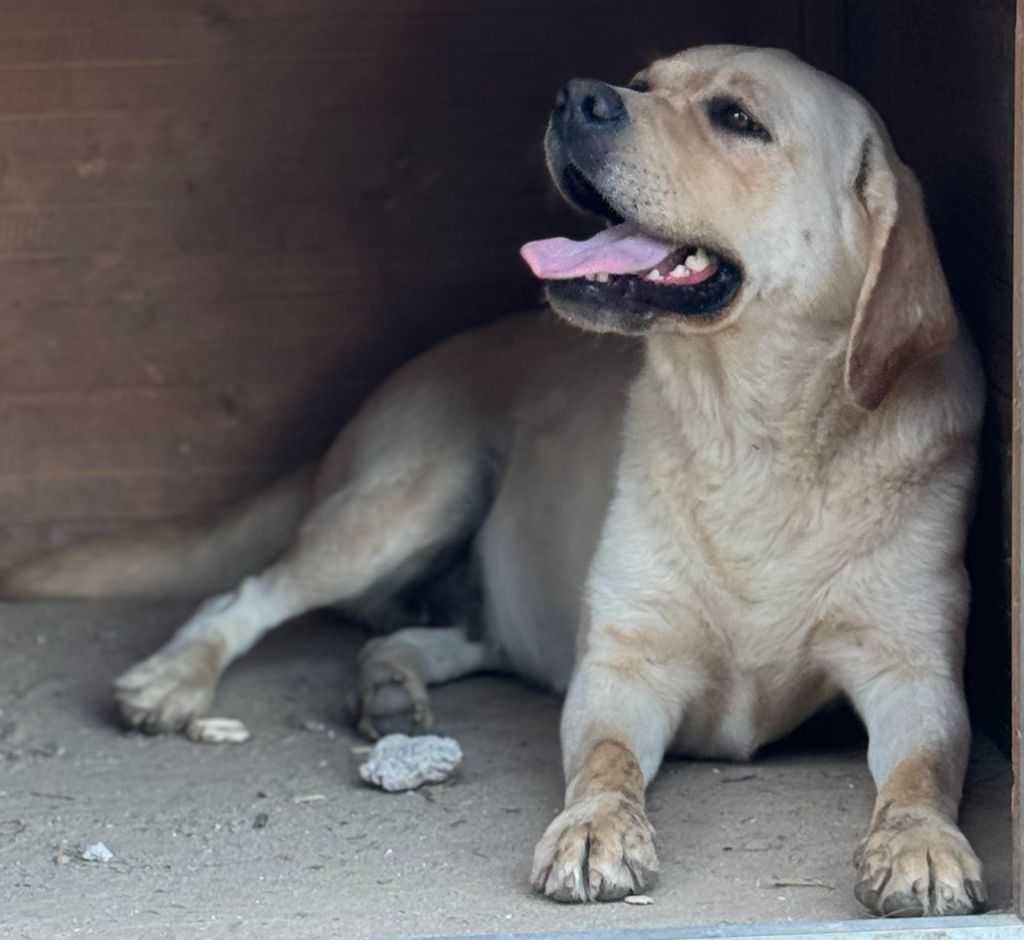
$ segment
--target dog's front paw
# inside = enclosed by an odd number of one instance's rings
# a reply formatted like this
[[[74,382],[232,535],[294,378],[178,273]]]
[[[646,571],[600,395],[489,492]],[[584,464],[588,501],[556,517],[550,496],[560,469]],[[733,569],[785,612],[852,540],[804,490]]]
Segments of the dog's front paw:
[[[162,650],[131,668],[115,681],[115,699],[126,726],[151,733],[181,730],[191,719],[204,713],[212,702],[220,669],[221,652],[218,645],[198,639],[176,648]]]
[[[604,900],[618,900],[631,894],[644,893],[656,883],[659,865],[653,842],[654,831],[641,807],[617,793],[605,793],[586,798],[564,810],[549,826],[535,850],[531,879],[535,889],[555,900],[565,902]]]
[[[925,916],[973,913],[984,909],[987,899],[979,860],[958,828],[930,810],[913,807],[904,810],[889,810],[880,817],[854,857],[859,871],[854,895],[873,913],[888,916]]]

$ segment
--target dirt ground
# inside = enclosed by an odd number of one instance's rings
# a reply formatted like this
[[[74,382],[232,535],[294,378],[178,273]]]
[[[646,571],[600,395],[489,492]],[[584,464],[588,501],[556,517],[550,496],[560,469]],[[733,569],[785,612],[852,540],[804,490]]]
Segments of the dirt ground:
[[[359,634],[324,616],[273,636],[226,676],[215,712],[244,720],[254,735],[246,744],[214,746],[119,731],[108,694],[111,678],[159,643],[187,610],[178,605],[78,604],[0,605],[0,935],[6,938],[236,936],[250,938],[384,937],[660,927],[669,925],[838,919],[861,916],[852,894],[851,854],[868,818],[873,794],[860,739],[828,723],[825,744],[789,743],[748,765],[672,762],[664,769],[650,792],[650,814],[659,836],[663,874],[652,905],[559,906],[530,895],[526,881],[532,845],[560,804],[556,700],[505,678],[487,677],[458,682],[433,694],[439,730],[459,738],[466,756],[456,780],[405,795],[388,795],[356,783],[351,747],[361,742],[345,727],[342,703]],[[965,827],[986,865],[994,906],[1009,905],[1009,767],[989,744],[977,743],[964,815]],[[80,860],[83,848],[102,841],[115,856],[107,863]]]

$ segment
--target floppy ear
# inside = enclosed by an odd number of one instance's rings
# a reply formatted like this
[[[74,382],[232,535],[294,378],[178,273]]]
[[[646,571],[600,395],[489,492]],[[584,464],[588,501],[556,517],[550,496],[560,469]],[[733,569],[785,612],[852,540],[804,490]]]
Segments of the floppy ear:
[[[895,158],[887,159],[882,142],[870,137],[863,147],[861,167],[854,184],[869,219],[869,258],[867,270],[857,304],[845,362],[845,386],[854,403],[869,411],[879,405],[908,367],[939,352],[954,339],[957,329],[956,316],[927,221],[920,189],[911,172]]]

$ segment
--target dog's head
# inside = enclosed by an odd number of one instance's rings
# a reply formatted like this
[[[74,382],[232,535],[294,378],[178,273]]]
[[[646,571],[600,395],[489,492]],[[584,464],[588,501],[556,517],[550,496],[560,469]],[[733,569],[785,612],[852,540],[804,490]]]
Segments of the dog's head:
[[[563,195],[576,207],[604,218],[612,226],[584,243],[552,238],[524,246],[524,258],[546,283],[551,304],[567,319],[591,329],[629,333],[665,332],[710,333],[727,329],[779,329],[776,318],[848,330],[845,382],[853,400],[866,409],[876,407],[907,366],[949,343],[957,324],[928,229],[916,181],[899,161],[877,116],[851,89],[784,52],[728,46],[700,47],[654,63],[622,88],[587,79],[573,79],[559,93],[545,140],[550,172]]]

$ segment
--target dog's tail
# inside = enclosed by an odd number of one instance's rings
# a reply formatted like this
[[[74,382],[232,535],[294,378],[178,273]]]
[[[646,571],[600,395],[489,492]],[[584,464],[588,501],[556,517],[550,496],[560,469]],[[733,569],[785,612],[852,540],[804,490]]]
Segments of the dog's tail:
[[[309,467],[285,477],[265,491],[211,519],[161,523],[72,546],[32,559],[0,574],[0,598],[13,599],[42,598],[196,598],[230,588],[247,574],[253,574],[276,558],[288,545],[312,502],[315,467]]]

